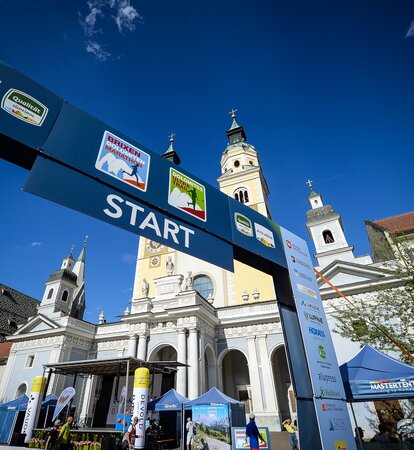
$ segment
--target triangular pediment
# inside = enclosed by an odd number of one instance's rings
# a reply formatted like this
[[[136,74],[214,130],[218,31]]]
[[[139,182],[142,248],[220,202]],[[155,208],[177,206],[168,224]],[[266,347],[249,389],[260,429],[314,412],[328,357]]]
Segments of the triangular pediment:
[[[20,328],[18,330],[14,335],[19,335],[23,334],[41,332],[56,329],[60,327],[57,323],[50,319],[40,314],[39,314],[34,317],[30,319],[27,323]]]
[[[378,283],[380,284],[389,278],[394,278],[394,274],[391,272],[382,268],[376,267],[373,265],[366,265],[345,261],[341,261],[335,260],[319,272],[331,283],[336,287],[340,288],[347,287],[354,287],[366,285],[368,283],[372,285]],[[318,285],[320,290],[325,289],[332,289],[323,279],[318,278]]]

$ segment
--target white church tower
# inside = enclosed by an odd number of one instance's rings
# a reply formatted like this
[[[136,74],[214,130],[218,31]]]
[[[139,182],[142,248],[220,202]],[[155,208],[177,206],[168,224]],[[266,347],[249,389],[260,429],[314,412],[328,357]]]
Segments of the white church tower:
[[[309,233],[315,245],[316,252],[314,255],[318,262],[318,266],[322,268],[336,260],[353,261],[355,258],[353,253],[354,247],[349,245],[346,239],[340,214],[336,213],[331,205],[324,205],[322,195],[317,193],[312,190],[308,198],[310,204],[312,209],[307,212],[307,220],[306,225]],[[312,188],[312,183],[308,181],[309,187]]]
[[[77,318],[82,319],[85,308],[85,295],[84,278],[86,238],[84,245],[76,263],[73,257],[73,247],[67,257],[63,259],[60,269],[51,274],[45,284],[46,285],[42,300],[38,308],[38,313],[50,318],[57,318],[68,315]]]

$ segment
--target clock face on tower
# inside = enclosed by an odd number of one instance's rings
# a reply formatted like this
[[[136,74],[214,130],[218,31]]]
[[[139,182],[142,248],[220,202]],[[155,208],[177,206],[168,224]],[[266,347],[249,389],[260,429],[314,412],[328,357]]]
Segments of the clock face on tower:
[[[147,250],[152,253],[154,253],[158,252],[163,249],[164,246],[163,245],[151,240],[147,240],[146,245]]]

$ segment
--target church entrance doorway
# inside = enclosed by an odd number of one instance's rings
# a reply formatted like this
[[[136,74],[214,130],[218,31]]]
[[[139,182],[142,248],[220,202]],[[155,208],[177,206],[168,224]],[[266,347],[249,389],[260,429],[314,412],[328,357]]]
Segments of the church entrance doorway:
[[[176,387],[176,373],[177,372],[173,371],[169,373],[153,374],[152,385],[152,389],[151,394],[153,398],[163,395],[171,389]],[[153,350],[148,360],[151,361],[177,361],[177,352],[175,348],[169,345],[162,345]]]
[[[272,352],[271,359],[274,383],[281,422],[287,419],[291,419],[289,403],[289,396],[288,392],[291,385],[291,381],[289,373],[285,350],[285,346],[279,346]]]
[[[206,392],[213,387],[217,385],[217,371],[216,358],[212,349],[209,345],[205,349],[204,357],[205,379],[205,392]]]
[[[222,368],[223,392],[230,397],[239,400],[245,404],[245,410],[246,414],[250,413],[254,408],[251,397],[251,386],[247,358],[240,350],[229,350],[223,358]]]

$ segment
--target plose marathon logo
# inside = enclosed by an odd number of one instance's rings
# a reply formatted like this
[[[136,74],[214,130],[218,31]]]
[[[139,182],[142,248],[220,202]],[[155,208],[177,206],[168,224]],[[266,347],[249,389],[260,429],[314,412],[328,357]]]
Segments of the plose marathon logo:
[[[105,131],[95,165],[95,168],[133,187],[142,191],[146,191],[148,186],[148,180],[150,161],[150,155],[119,137],[107,131]]]
[[[44,105],[29,95],[16,89],[10,89],[3,97],[1,104],[1,108],[13,116],[32,125],[41,126],[47,116],[48,108]]]

